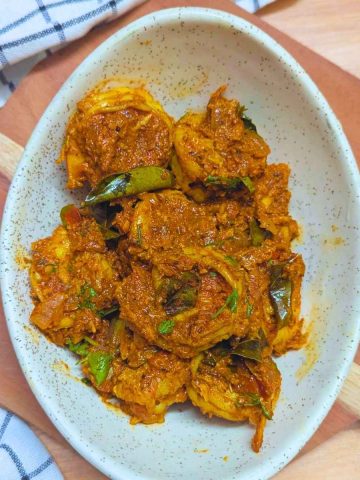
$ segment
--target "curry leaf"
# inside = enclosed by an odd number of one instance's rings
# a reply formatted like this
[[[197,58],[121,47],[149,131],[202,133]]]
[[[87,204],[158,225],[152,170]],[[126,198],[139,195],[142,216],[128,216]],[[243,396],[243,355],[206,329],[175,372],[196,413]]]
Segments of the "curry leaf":
[[[244,123],[244,125],[246,129],[251,130],[257,132],[257,129],[254,123],[253,122],[247,115],[243,114],[242,115],[242,119]]]
[[[256,339],[249,339],[243,341],[236,346],[231,352],[231,354],[239,356],[260,362],[262,359],[262,348],[261,341]]]
[[[120,306],[116,305],[114,306],[113,306],[108,309],[106,309],[98,310],[97,313],[100,317],[101,318],[107,317],[110,315],[119,311],[119,307]]]
[[[158,290],[158,293],[161,298],[161,302],[164,306],[167,315],[175,315],[196,305],[200,283],[200,278],[197,272],[189,271],[190,272],[185,272],[178,278],[164,278]]]
[[[291,297],[292,293],[292,281],[284,273],[284,264],[273,264],[270,268],[270,281],[269,294],[278,324],[279,330],[285,326],[290,322],[292,315]]]
[[[249,176],[241,177],[234,177],[234,178],[219,176],[215,176],[209,175],[205,180],[205,185],[217,185],[225,189],[230,190],[236,190],[244,186],[248,189],[250,193],[253,193],[255,189],[252,181]]]

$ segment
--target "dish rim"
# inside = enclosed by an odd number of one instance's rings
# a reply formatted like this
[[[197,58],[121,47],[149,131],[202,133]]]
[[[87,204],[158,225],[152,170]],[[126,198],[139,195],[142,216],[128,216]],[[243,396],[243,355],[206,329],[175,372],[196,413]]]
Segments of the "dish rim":
[[[84,68],[89,68],[92,62],[104,53],[113,45],[120,42],[133,33],[141,31],[142,28],[155,20],[165,23],[182,20],[203,23],[220,24],[224,26],[232,25],[238,31],[246,27],[245,35],[277,58],[281,57],[287,67],[297,70],[301,87],[309,96],[312,102],[326,113],[329,125],[334,134],[333,143],[340,147],[346,158],[339,160],[348,174],[352,175],[354,181],[352,191],[352,197],[357,192],[360,198],[360,177],[353,153],[340,123],[323,95],[304,69],[291,54],[268,34],[250,22],[240,17],[221,10],[198,7],[168,8],[150,13],[121,28],[102,43],[81,62],[67,79],[51,101],[38,122],[29,139],[17,168],[7,195],[3,216],[0,240],[2,259],[0,267],[1,287],[5,316],[12,344],[23,373],[38,402],[57,429],[84,458],[106,475],[123,480],[144,480],[148,478],[131,471],[126,467],[117,465],[113,459],[106,459],[106,463],[101,461],[101,452],[89,450],[76,435],[76,428],[62,425],[61,415],[54,414],[51,402],[42,398],[42,387],[32,382],[30,369],[26,367],[22,353],[16,339],[15,323],[12,319],[11,310],[5,298],[5,292],[9,291],[9,284],[6,273],[7,264],[14,252],[3,248],[9,235],[5,230],[6,225],[11,225],[11,212],[15,206],[13,198],[22,185],[19,171],[28,164],[29,151],[35,150],[40,141],[41,133],[47,118],[53,117],[57,105],[63,102],[62,92],[77,80]],[[360,317],[357,317],[354,337],[347,340],[349,344],[346,355],[334,377],[331,385],[327,385],[328,393],[327,400],[319,406],[312,416],[305,424],[302,432],[295,436],[293,442],[284,449],[280,449],[273,457],[273,461],[261,464],[255,469],[253,475],[261,475],[262,479],[272,476],[292,460],[318,427],[334,403],[349,369],[360,339]],[[286,463],[284,464],[284,454],[286,454]]]

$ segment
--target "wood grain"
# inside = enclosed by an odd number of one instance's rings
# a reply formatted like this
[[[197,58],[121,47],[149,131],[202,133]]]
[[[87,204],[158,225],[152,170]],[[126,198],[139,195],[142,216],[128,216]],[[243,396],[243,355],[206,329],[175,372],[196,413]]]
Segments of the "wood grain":
[[[346,382],[344,384],[339,396],[339,399],[345,408],[355,415],[360,419],[360,366],[354,362],[351,366]]]
[[[276,480],[302,480],[306,479],[317,480],[358,480],[360,477],[360,457],[359,453],[360,437],[360,425],[358,422],[356,427],[339,433],[320,447],[316,448],[306,455],[293,462],[281,472],[273,478]]]
[[[166,7],[180,5],[195,5],[219,8],[238,14],[263,28],[287,48],[312,76],[330,102],[338,116],[342,121],[355,153],[360,157],[360,138],[358,134],[360,126],[360,104],[357,100],[360,93],[360,81],[347,74],[304,47],[245,12],[241,13],[236,6],[225,0],[172,1],[158,0],[151,0],[123,18],[92,32],[84,39],[80,40],[38,65],[24,81],[5,107],[0,112],[0,131],[20,144],[24,145],[45,107],[66,78],[85,56],[107,37],[123,25],[136,18],[151,11]],[[41,409],[26,382],[15,357],[7,332],[3,315],[0,314],[0,368],[2,379],[0,386],[0,396],[1,402],[34,425],[37,432],[57,461],[66,478],[84,480],[101,479],[105,478],[76,453],[56,430]],[[344,430],[356,422],[357,417],[337,401],[319,429],[300,453],[297,459],[284,470],[278,480],[296,480],[301,472],[313,472],[302,478],[330,478],[334,471],[332,456],[337,447],[346,457],[346,449],[343,445],[351,445],[352,451],[359,455],[359,447],[353,440],[352,433],[343,437]],[[2,208],[11,176],[21,151],[16,142],[6,145],[7,159],[6,168],[0,168],[0,208]],[[337,470],[337,475],[345,480],[356,479],[352,475],[353,458],[348,455],[348,471],[345,464],[335,464],[343,471]],[[348,391],[345,390],[344,404],[353,404]],[[325,440],[333,438],[329,451]],[[353,389],[355,384],[350,384],[349,389]]]
[[[276,2],[258,11],[256,15],[275,27],[298,41],[352,74],[360,78],[360,0],[277,0]]]

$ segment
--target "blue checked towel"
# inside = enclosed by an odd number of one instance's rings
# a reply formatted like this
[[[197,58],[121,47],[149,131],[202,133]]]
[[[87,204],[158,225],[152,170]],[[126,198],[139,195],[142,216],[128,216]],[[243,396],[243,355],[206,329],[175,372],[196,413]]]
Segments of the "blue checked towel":
[[[33,67],[37,63],[55,50],[84,35],[96,25],[117,18],[132,8],[147,0],[0,0],[0,107],[4,105],[21,80]],[[275,0],[234,0],[239,6],[252,13]]]
[[[30,71],[33,66],[56,49],[84,35],[97,24],[112,20],[146,0],[0,0],[0,107],[3,106],[22,78]],[[10,412],[0,409],[0,480],[62,480],[63,477],[51,456],[42,443],[25,423]],[[252,13],[275,0],[234,0],[237,5]]]
[[[50,454],[29,427],[21,420],[10,412],[0,409],[0,464],[1,468],[0,475],[0,479],[5,480],[28,480],[32,479],[39,480],[63,480],[63,477]]]

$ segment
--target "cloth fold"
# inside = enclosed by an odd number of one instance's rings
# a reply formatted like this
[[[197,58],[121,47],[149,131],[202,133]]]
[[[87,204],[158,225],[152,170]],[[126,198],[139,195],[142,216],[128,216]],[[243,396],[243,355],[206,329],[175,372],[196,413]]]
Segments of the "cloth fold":
[[[62,48],[68,43],[83,36],[95,26],[112,20],[122,15],[146,0],[0,0],[0,107],[3,106],[20,81],[33,67],[37,63],[52,53],[54,49]]]
[[[258,10],[275,1],[277,0],[234,0],[237,5],[250,13],[254,13]]]

